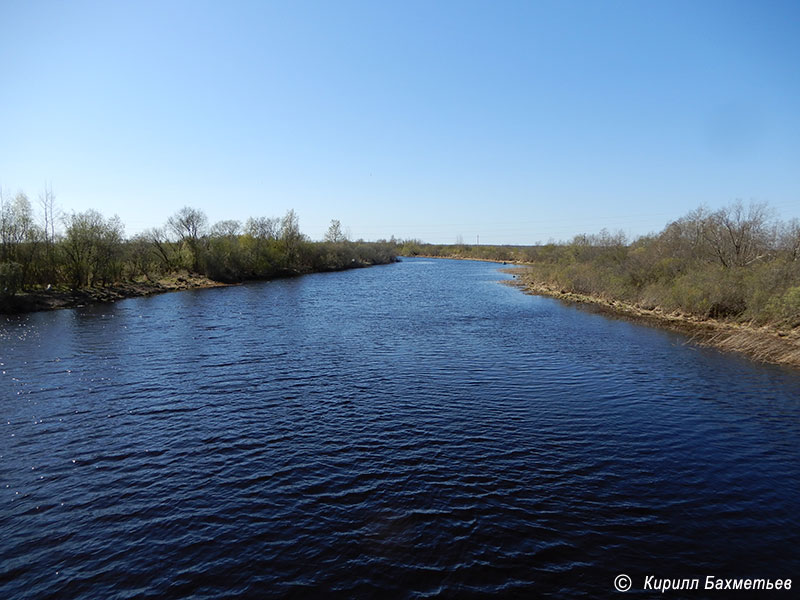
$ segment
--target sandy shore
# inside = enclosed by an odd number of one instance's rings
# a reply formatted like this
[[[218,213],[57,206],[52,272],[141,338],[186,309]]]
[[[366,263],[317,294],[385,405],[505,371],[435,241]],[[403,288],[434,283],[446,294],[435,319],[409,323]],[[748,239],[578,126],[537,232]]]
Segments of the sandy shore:
[[[516,278],[507,282],[530,294],[552,297],[566,302],[583,306],[600,313],[674,330],[689,335],[692,342],[702,345],[743,354],[754,360],[799,368],[800,364],[800,330],[782,330],[767,326],[732,323],[711,319],[704,319],[676,312],[668,313],[658,308],[649,309],[619,301],[587,296],[564,291],[543,282],[536,281],[526,275],[524,267],[506,270]]]

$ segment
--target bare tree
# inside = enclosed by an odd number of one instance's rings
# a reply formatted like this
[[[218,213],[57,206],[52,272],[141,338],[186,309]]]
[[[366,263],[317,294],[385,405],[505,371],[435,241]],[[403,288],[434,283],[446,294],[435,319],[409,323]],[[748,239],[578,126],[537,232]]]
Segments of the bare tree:
[[[56,237],[56,233],[55,229],[57,220],[59,216],[55,201],[56,196],[49,185],[46,185],[44,191],[40,193],[38,198],[42,213],[42,226],[44,234],[44,240],[46,245],[52,247]]]
[[[46,280],[51,281],[55,279],[57,267],[57,262],[55,249],[56,235],[56,222],[59,217],[59,212],[55,202],[55,195],[52,190],[52,186],[46,185],[44,191],[40,193],[38,198],[42,216],[42,227],[45,258],[45,262],[43,270],[43,275]]]
[[[347,239],[342,229],[341,224],[339,220],[333,219],[326,233],[324,238],[326,242],[337,243],[343,242]]]
[[[708,260],[708,246],[704,234],[710,214],[707,208],[701,207],[692,211],[685,216],[669,224],[657,238],[657,244],[661,258],[673,257],[685,260]]]
[[[778,247],[785,255],[787,259],[793,262],[800,259],[800,220],[794,219],[789,222],[781,225],[778,240]]]
[[[178,236],[179,240],[187,245],[192,255],[192,268],[195,272],[199,270],[200,256],[200,240],[206,232],[208,220],[205,214],[200,210],[185,206],[174,215],[168,219],[168,227]]]
[[[233,238],[238,236],[241,230],[241,225],[239,221],[235,220],[224,220],[216,223],[211,230],[211,236],[216,237],[224,237]]]
[[[724,267],[741,267],[766,257],[773,244],[775,233],[774,227],[769,227],[769,211],[766,203],[751,203],[747,209],[739,201],[713,213],[706,219],[703,230],[703,234],[714,255]]]
[[[276,218],[258,217],[254,218],[249,218],[245,227],[245,232],[253,238],[261,240],[275,240],[279,238],[280,219]]]
[[[174,269],[176,260],[175,254],[174,243],[170,241],[165,228],[152,228],[142,232],[141,237],[147,241],[152,247],[156,255],[159,259],[164,270],[167,271]]]
[[[296,261],[300,244],[303,240],[303,235],[300,231],[299,226],[299,219],[294,210],[289,209],[281,221],[280,238],[284,245],[288,264],[291,265]]]

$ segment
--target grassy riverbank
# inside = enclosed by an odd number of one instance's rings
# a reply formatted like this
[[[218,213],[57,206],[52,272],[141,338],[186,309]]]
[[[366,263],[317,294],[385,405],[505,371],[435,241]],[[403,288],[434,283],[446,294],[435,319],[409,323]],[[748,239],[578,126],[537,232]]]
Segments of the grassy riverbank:
[[[526,293],[551,297],[614,317],[623,318],[653,326],[669,329],[688,335],[694,343],[743,354],[754,360],[800,368],[800,329],[782,327],[766,324],[761,326],[751,323],[740,323],[696,316],[678,311],[671,312],[659,307],[648,308],[622,301],[566,291],[540,280],[526,266],[507,271],[515,274],[515,279],[507,283],[518,287]]]
[[[418,255],[425,258],[480,261],[517,265],[503,270],[514,275],[515,279],[503,282],[518,288],[525,293],[550,297],[614,318],[621,318],[648,325],[676,331],[687,335],[693,343],[742,354],[757,361],[800,368],[800,327],[777,326],[773,324],[756,325],[752,322],[740,322],[721,320],[675,311],[671,312],[661,307],[647,308],[617,299],[588,295],[566,290],[557,285],[543,281],[537,277],[535,264],[518,261],[503,261],[496,259],[446,255],[442,254]]]
[[[743,353],[758,360],[800,367],[800,221],[783,222],[773,219],[768,206],[736,204],[712,212],[702,207],[667,225],[663,231],[630,241],[621,232],[576,236],[572,241],[535,246],[445,246],[417,245],[403,250],[434,257],[485,259],[528,265],[519,278],[527,291],[559,298],[690,334],[700,343]]]

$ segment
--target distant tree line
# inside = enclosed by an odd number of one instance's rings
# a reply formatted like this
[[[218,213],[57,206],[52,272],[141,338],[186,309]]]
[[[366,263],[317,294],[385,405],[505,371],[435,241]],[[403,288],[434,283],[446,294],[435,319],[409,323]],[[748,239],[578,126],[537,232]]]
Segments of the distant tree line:
[[[300,231],[298,215],[291,209],[281,218],[255,217],[244,222],[229,220],[210,225],[206,215],[197,209],[186,206],[170,217],[164,226],[150,229],[129,238],[125,237],[123,224],[117,216],[107,218],[95,210],[59,214],[52,191],[48,189],[39,196],[39,209],[36,213],[29,198],[23,192],[10,197],[0,192],[0,297],[12,295],[20,291],[52,287],[77,289],[138,280],[154,281],[167,274],[182,271],[190,271],[220,282],[232,282],[387,263],[396,260],[396,245],[392,242],[350,242],[345,236],[339,221],[333,220],[323,242],[313,242]]]
[[[530,265],[530,278],[563,291],[628,302],[646,308],[659,308],[697,316],[790,327],[800,326],[800,222],[796,219],[786,222],[775,219],[767,204],[737,202],[718,210],[700,208],[669,224],[660,232],[629,241],[623,232],[611,233],[605,230],[597,234],[575,236],[571,241],[535,246],[473,246],[461,244],[442,246],[427,245],[416,241],[405,242],[400,249],[400,255],[419,254],[523,262]]]

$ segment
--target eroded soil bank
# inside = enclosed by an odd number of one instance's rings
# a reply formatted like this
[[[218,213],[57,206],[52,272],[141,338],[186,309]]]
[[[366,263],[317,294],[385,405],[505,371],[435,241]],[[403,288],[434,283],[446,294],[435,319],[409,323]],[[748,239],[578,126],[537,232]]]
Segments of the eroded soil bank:
[[[0,313],[10,314],[79,307],[89,304],[118,301],[127,298],[146,296],[168,292],[224,286],[229,284],[217,282],[196,274],[184,273],[172,275],[151,281],[143,281],[129,282],[100,287],[85,288],[74,290],[52,289],[31,291],[18,294],[0,301]]]
[[[689,335],[692,341],[701,345],[710,346],[726,351],[738,352],[758,361],[800,368],[800,333],[799,329],[785,330],[772,327],[733,323],[712,319],[704,319],[691,315],[675,312],[669,313],[657,307],[650,309],[619,301],[578,294],[562,290],[545,282],[538,281],[529,275],[523,267],[505,270],[516,278],[507,282],[530,294],[552,297],[563,301],[580,305],[601,313],[674,330]]]

